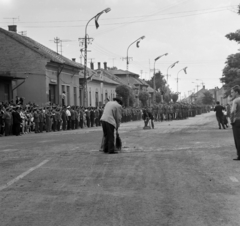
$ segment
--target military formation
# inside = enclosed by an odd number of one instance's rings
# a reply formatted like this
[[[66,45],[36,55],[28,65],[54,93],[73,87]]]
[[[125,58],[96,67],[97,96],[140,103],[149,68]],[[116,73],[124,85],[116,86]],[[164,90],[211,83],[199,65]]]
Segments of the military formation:
[[[48,132],[53,132],[63,130],[71,130],[83,128],[96,127],[101,126],[101,122],[100,119],[102,115],[104,107],[90,107],[86,108],[77,106],[62,106],[52,105],[41,107],[34,105],[13,105],[9,104],[7,105],[2,105],[0,115],[0,136],[16,135],[20,135],[33,132],[37,133]],[[155,105],[147,110],[153,117],[154,121],[175,120],[186,119],[189,117],[193,117],[200,114],[205,113],[210,111],[210,106],[190,104],[181,102],[173,103],[166,104],[166,103]],[[122,123],[133,121],[139,121],[143,119],[144,112],[145,108],[128,107],[128,108],[122,107]]]
[[[200,114],[209,112],[211,108],[210,106],[202,105],[191,104],[183,102],[178,102],[176,103],[168,103],[170,104],[165,103],[154,105],[151,109],[153,116],[155,121],[159,121],[168,120],[166,121],[173,120],[177,120],[186,119],[190,117],[195,117],[196,115],[200,115]]]

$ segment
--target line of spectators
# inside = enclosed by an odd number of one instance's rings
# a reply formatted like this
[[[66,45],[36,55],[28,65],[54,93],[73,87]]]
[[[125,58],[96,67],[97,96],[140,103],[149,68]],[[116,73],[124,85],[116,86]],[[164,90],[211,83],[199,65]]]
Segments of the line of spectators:
[[[100,118],[101,118],[103,111],[103,107],[90,107],[86,108],[77,106],[60,106],[54,105],[50,103],[48,106],[42,107],[38,106],[33,103],[29,103],[25,105],[19,105],[11,103],[0,103],[0,136],[4,136],[14,135],[18,136],[24,134],[35,132],[35,133],[50,132],[54,132],[62,130],[67,130],[82,129],[88,127],[96,127],[101,126]],[[141,109],[129,108],[123,110],[123,115],[122,122],[126,122],[136,120],[141,120]]]

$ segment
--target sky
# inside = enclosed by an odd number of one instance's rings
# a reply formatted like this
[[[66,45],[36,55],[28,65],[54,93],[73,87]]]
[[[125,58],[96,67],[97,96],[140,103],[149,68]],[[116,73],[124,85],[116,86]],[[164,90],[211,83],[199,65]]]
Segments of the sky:
[[[83,62],[80,50],[84,47],[79,43],[79,38],[84,38],[86,25],[89,20],[106,8],[111,8],[110,12],[101,14],[98,21],[99,26],[97,30],[93,19],[87,27],[87,34],[94,40],[88,46],[88,67],[93,61],[96,69],[98,62],[106,62],[109,67],[115,66],[120,69],[126,70],[126,62],[127,50],[129,46],[128,56],[132,58],[129,63],[129,70],[140,75],[142,79],[149,80],[153,75],[154,59],[168,52],[168,56],[163,56],[155,62],[155,69],[160,71],[166,76],[168,67],[175,62],[180,61],[174,68],[168,70],[168,84],[173,92],[177,92],[177,77],[179,78],[178,90],[183,98],[192,92],[201,89],[203,84],[208,89],[222,86],[220,79],[228,55],[238,52],[239,46],[236,42],[228,40],[225,35],[240,28],[240,15],[236,14],[240,0],[123,0],[0,0],[0,27],[7,30],[9,25],[16,24],[18,32],[25,31],[27,36],[56,51],[56,45],[53,40],[57,37],[62,40],[62,54],[69,58],[76,58],[77,62]],[[128,46],[142,36],[146,36],[139,44],[139,49],[135,44]],[[181,69],[187,67],[187,74]]]

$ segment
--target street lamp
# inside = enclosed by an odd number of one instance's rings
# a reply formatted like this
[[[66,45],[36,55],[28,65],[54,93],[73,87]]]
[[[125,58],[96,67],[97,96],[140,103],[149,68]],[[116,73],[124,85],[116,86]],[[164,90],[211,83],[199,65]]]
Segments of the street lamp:
[[[127,60],[126,58],[127,66],[127,72],[128,86],[129,84],[129,77],[128,70],[129,60],[128,53],[130,46],[134,44],[135,42],[137,46],[139,49],[139,45],[140,41],[144,39],[146,37],[144,36],[143,36],[139,38],[130,44],[127,49]]]
[[[167,83],[168,81],[168,75],[169,77],[168,72],[169,68],[173,68],[178,62],[179,64],[179,61],[176,61],[176,62],[170,65],[167,70]]]
[[[178,91],[178,74],[182,71],[186,72],[185,73],[186,75],[187,73],[187,71],[186,71],[187,67],[186,67],[182,69],[177,73],[177,93]]]
[[[87,107],[87,48],[88,40],[90,40],[87,33],[87,27],[91,20],[95,19],[95,25],[97,29],[99,27],[98,20],[100,16],[104,13],[107,13],[112,10],[110,8],[106,8],[106,9],[100,12],[90,19],[87,23],[85,27],[85,31],[84,44],[84,88],[83,86],[84,93],[83,98],[84,96],[84,107]]]
[[[154,98],[154,102],[155,104],[156,92],[155,75],[155,64],[157,60],[164,56],[167,56],[169,54],[167,53],[166,53],[162,55],[157,57],[156,59],[155,57],[154,64],[154,70],[153,81],[154,95],[153,100]]]

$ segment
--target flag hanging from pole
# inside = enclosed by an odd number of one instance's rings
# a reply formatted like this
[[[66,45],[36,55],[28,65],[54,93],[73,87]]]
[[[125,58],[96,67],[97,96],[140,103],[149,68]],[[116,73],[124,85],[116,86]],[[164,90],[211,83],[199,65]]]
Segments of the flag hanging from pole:
[[[187,73],[186,69],[188,68],[184,68],[183,71],[184,69],[185,74],[187,74]]]
[[[95,24],[97,30],[99,26],[98,21],[99,18],[101,14],[97,14],[99,15],[96,15],[95,20]]]

